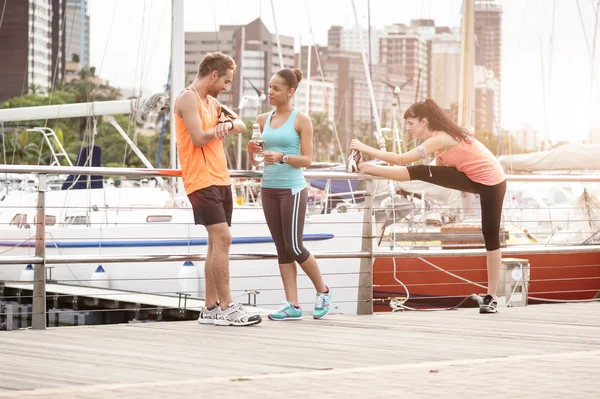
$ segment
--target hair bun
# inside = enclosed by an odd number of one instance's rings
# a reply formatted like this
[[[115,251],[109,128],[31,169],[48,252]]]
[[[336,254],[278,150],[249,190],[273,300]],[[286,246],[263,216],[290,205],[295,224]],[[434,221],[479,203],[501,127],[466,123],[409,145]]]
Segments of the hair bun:
[[[296,76],[298,82],[299,84],[303,77],[303,75],[302,70],[298,68],[294,68],[293,71]]]

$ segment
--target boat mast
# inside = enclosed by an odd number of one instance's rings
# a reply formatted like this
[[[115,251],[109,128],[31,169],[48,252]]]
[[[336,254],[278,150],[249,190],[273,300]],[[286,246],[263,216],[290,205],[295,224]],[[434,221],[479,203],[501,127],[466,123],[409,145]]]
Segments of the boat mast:
[[[461,62],[460,85],[458,112],[458,124],[469,129],[473,127],[472,108],[474,95],[473,84],[474,62],[475,58],[474,25],[474,0],[463,0],[462,9],[461,42]]]
[[[171,100],[170,115],[170,164],[172,169],[178,169],[176,134],[175,125],[174,105],[176,96],[184,89],[185,83],[184,73],[185,69],[184,46],[184,0],[172,0],[172,15],[171,38],[171,75],[170,96]]]

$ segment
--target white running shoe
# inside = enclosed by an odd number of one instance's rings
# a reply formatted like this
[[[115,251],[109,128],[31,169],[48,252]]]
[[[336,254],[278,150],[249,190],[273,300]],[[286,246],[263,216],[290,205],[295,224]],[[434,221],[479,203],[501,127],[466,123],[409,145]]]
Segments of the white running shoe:
[[[217,314],[214,324],[221,326],[248,326],[258,324],[262,321],[262,317],[257,314],[251,314],[240,304],[236,302],[232,302],[226,310],[221,310],[219,306]]]
[[[214,308],[209,310],[206,306],[202,307],[200,311],[200,315],[198,319],[198,323],[203,324],[214,324],[214,322],[217,316],[219,307],[217,304]]]

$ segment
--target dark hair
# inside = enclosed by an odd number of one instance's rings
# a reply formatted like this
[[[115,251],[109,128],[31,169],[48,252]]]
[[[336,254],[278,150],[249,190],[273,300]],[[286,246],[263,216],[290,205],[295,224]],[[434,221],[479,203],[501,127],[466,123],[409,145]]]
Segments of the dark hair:
[[[224,54],[220,51],[216,51],[211,53],[207,53],[200,63],[198,69],[197,77],[203,77],[207,76],[214,70],[218,71],[219,77],[224,75],[229,69],[235,71],[236,67],[235,61],[229,56]]]
[[[459,126],[451,120],[444,110],[443,110],[431,99],[427,99],[424,101],[415,103],[408,108],[404,114],[404,119],[411,118],[417,118],[420,120],[427,117],[429,123],[429,127],[434,131],[441,131],[445,132],[458,142],[464,140],[469,144],[471,136],[467,130]]]
[[[292,88],[297,89],[299,83],[302,79],[303,75],[302,72],[299,68],[289,69],[291,68],[286,68],[275,73],[282,78],[285,82],[288,87]]]

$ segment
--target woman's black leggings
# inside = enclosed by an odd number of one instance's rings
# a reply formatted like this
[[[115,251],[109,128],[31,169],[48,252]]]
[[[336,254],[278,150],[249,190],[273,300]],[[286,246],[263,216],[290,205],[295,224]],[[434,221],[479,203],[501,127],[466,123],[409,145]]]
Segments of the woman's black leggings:
[[[407,167],[411,180],[420,180],[444,187],[461,191],[477,194],[480,196],[482,223],[482,231],[486,248],[489,252],[500,248],[500,226],[503,203],[506,190],[506,180],[494,186],[489,186],[479,183],[474,182],[467,177],[465,173],[458,171],[455,167],[443,166],[416,165]]]
[[[307,187],[298,192],[294,192],[290,189],[266,188],[262,187],[261,192],[262,204],[267,224],[271,233],[277,251],[279,264],[293,263],[295,261],[300,264],[305,262],[309,258],[310,253],[303,245],[302,239],[307,206],[308,192]]]

